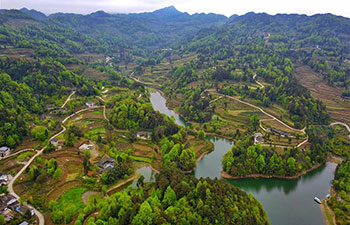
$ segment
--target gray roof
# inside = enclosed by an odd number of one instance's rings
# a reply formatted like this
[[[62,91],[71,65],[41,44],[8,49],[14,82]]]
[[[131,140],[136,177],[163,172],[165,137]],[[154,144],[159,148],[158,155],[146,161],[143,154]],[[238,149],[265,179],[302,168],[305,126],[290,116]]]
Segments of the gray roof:
[[[6,146],[4,146],[0,148],[0,152],[4,152],[10,150],[10,148]]]

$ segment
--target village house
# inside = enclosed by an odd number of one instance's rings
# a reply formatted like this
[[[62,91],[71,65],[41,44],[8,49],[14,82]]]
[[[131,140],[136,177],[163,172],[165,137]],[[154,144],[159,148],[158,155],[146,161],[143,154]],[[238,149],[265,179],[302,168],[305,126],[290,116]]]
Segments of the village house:
[[[279,135],[282,137],[288,137],[291,135],[287,132],[285,132],[277,129],[271,128],[269,128],[265,129],[269,132]]]
[[[95,106],[95,102],[89,101],[90,102],[86,102],[85,105],[90,108]]]
[[[0,157],[4,157],[10,154],[10,150],[11,151],[9,147],[5,146],[4,146],[0,148]]]
[[[93,144],[89,144],[83,143],[85,144],[82,144],[79,148],[80,151],[91,150],[95,147],[94,146]]]
[[[18,206],[16,207],[16,211],[23,216],[27,214],[29,212],[31,216],[34,216],[34,210],[24,205],[20,206]]]
[[[0,214],[2,214],[4,216],[5,222],[8,222],[12,220],[15,216],[14,214],[16,214],[10,209],[6,208],[2,210],[1,210]]]
[[[115,164],[115,159],[108,157],[104,157],[106,158],[103,158],[96,163],[99,168],[99,174],[101,174],[106,171],[112,168],[114,168]]]
[[[263,135],[259,132],[257,133],[256,133],[252,136],[254,136],[254,144],[260,144],[264,143]]]
[[[25,221],[19,224],[20,225],[29,225],[29,223]]]
[[[14,210],[19,204],[18,200],[13,195],[9,194],[6,195],[4,194],[0,196],[0,211],[2,211],[8,208],[9,209]]]
[[[9,175],[6,173],[0,173],[0,186],[7,185],[7,183],[9,179]]]
[[[58,139],[54,138],[56,139],[53,139],[49,142],[56,147],[58,146]]]
[[[141,132],[137,132],[136,136],[138,136],[136,137],[144,140],[150,140],[151,138],[151,132],[143,131],[139,131]]]

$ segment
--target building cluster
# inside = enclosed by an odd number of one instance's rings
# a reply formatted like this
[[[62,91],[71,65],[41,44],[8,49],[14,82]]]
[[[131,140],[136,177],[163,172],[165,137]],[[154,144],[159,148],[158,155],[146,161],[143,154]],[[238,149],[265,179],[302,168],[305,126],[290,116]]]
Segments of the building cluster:
[[[4,194],[0,195],[0,213],[4,216],[6,224],[7,223],[16,218],[25,218],[29,221],[34,215],[34,210],[25,205],[21,205],[15,196],[14,196],[10,194]],[[24,221],[20,223],[20,225],[24,225],[29,224],[28,222]]]

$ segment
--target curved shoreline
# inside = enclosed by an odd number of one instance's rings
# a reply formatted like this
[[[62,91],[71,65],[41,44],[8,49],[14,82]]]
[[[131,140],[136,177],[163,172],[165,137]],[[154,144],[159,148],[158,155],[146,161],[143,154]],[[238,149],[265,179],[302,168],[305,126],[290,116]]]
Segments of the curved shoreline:
[[[243,176],[233,176],[227,173],[228,172],[221,171],[221,177],[222,177],[226,179],[235,179],[254,178],[270,178],[289,179],[297,179],[302,176],[316,169],[325,164],[325,163],[321,164],[317,164],[315,165],[311,168],[303,171],[296,175],[290,176],[271,175],[259,174],[251,174]]]

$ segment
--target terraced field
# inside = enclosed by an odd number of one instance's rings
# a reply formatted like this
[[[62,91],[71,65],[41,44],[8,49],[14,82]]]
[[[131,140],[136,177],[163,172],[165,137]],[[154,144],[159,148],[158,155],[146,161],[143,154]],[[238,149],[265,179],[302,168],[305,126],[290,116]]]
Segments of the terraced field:
[[[296,66],[296,75],[298,79],[303,85],[309,89],[314,97],[322,100],[327,107],[332,119],[346,123],[350,125],[350,101],[342,99],[341,96],[342,93],[345,89],[337,87],[330,87],[322,78],[322,76],[314,72],[310,67],[306,66]]]

